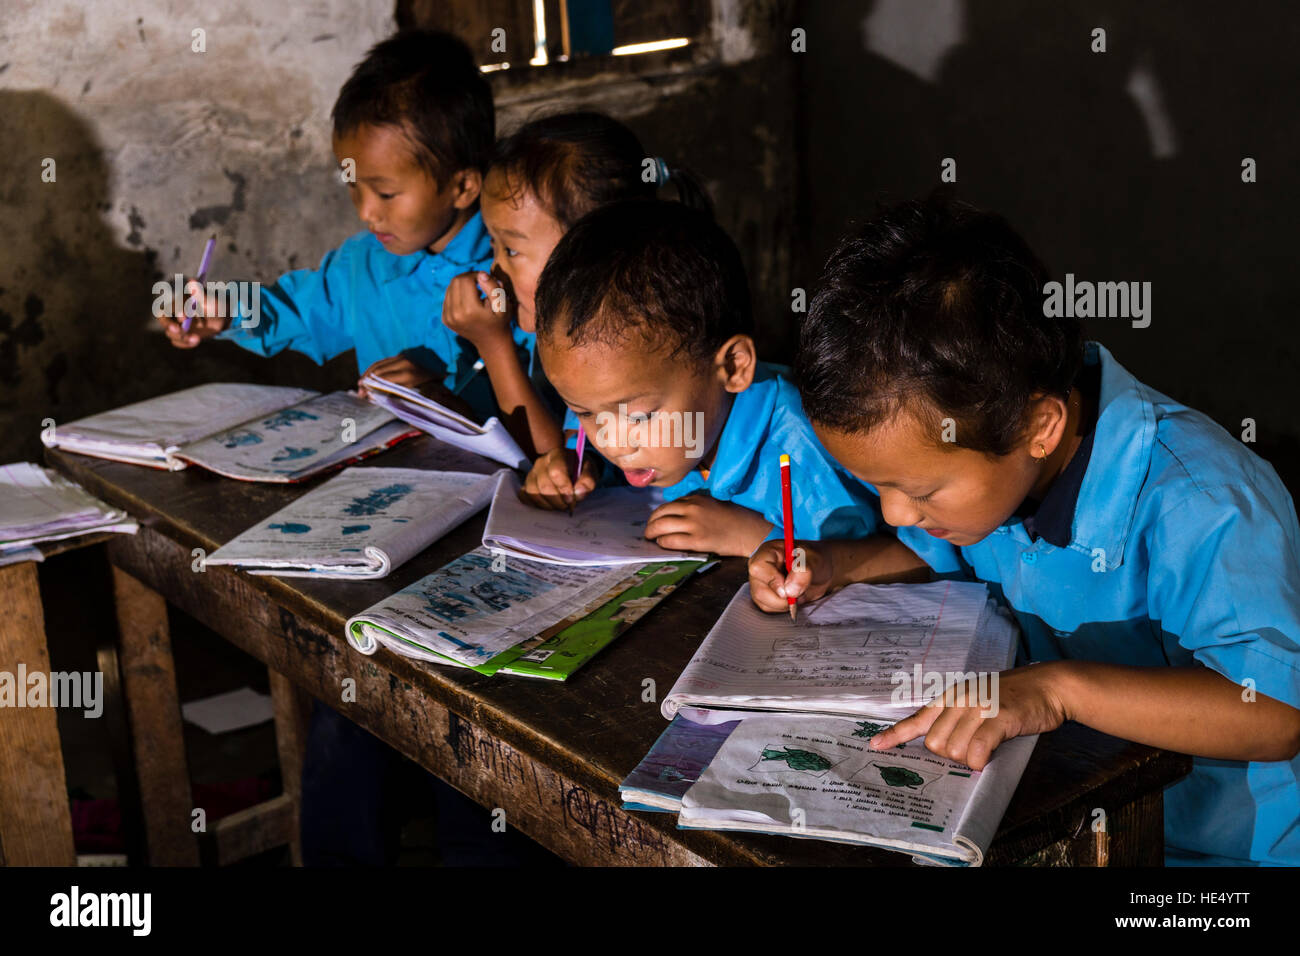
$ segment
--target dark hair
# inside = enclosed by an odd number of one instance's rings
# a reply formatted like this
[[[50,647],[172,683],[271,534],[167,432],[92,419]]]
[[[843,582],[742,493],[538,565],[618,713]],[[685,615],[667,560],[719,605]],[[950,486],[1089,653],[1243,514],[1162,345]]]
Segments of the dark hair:
[[[938,444],[940,416],[954,418],[956,446],[998,455],[1009,453],[1022,433],[1030,397],[1037,391],[1066,398],[1083,363],[1084,340],[1081,327],[1075,319],[1045,317],[1043,303],[1046,268],[1003,218],[938,194],[925,201],[909,201],[886,207],[855,234],[843,240],[828,260],[803,327],[794,373],[808,417],[840,431],[865,432],[905,411],[930,426]]]
[[[538,339],[562,334],[576,343],[625,341],[629,334],[640,333],[647,342],[671,344],[671,355],[682,353],[707,361],[725,341],[737,334],[752,334],[750,299],[744,267],[736,245],[708,214],[674,202],[629,200],[601,206],[583,218],[566,233],[549,257],[536,291]]]
[[[442,188],[454,173],[467,169],[486,170],[494,135],[495,114],[490,87],[476,65],[467,45],[449,33],[407,29],[376,44],[354,70],[341,89],[332,111],[334,135],[344,136],[364,124],[401,126],[413,139],[415,158]]]
[[[694,175],[684,168],[659,166],[657,158],[648,156],[638,138],[627,126],[599,112],[570,112],[534,119],[497,143],[490,167],[502,172],[511,197],[526,191],[536,196],[566,231],[584,215],[601,205],[625,199],[653,198],[664,177],[676,185],[683,204],[712,212],[708,197]],[[648,182],[643,174],[647,159],[656,163],[654,178]]]

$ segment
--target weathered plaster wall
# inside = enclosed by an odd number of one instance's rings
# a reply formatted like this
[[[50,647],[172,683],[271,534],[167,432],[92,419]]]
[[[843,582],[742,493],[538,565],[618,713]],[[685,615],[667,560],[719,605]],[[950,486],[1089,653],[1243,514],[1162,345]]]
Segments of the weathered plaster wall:
[[[320,387],[348,381],[354,362],[349,354],[322,368],[289,353],[271,363],[224,344],[180,353],[165,343],[150,313],[153,281],[177,272],[193,273],[207,235],[219,234],[213,276],[271,281],[287,269],[310,264],[358,226],[330,153],[328,115],[339,86],[365,49],[392,29],[392,0],[320,0],[290,3],[103,0],[90,4],[44,0],[5,0],[0,23],[0,368],[0,460],[39,457],[38,431],[43,417],[62,421],[205,380],[277,381]],[[205,30],[206,52],[192,52],[194,29]],[[42,181],[45,159],[54,159],[54,182]]]

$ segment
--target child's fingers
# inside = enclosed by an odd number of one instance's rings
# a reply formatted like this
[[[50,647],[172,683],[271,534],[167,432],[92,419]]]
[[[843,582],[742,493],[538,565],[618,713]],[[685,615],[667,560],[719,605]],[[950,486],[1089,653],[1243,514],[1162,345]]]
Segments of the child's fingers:
[[[760,609],[770,612],[780,612],[788,606],[783,592],[785,577],[783,554],[774,546],[779,542],[765,542],[751,556],[748,563],[748,573],[752,599]]]
[[[653,512],[646,524],[644,531],[644,538],[657,541],[664,536],[681,535],[689,534],[695,530],[695,524],[681,514],[669,512],[665,514],[661,508]],[[668,547],[672,546],[660,542],[662,546]]]
[[[486,297],[490,297],[493,291],[499,288],[503,288],[503,284],[497,279],[486,272],[479,271],[475,276],[475,283],[478,290]]]
[[[943,709],[941,706],[926,705],[912,715],[896,723],[891,727],[879,733],[869,741],[869,747],[874,750],[883,750],[909,741],[926,734]]]
[[[700,546],[692,533],[679,532],[661,535],[653,539],[658,546],[666,550],[675,551],[707,551],[708,549]],[[646,538],[650,537],[647,533]]]

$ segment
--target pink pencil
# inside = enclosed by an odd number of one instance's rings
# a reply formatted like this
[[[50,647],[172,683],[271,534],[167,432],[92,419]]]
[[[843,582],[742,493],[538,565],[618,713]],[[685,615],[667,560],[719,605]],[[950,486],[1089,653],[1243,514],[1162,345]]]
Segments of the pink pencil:
[[[585,448],[585,430],[580,426],[578,432],[576,444],[577,465],[573,482],[576,492],[576,484],[580,477],[582,472],[582,467]],[[574,509],[571,503],[568,510],[571,517]]]

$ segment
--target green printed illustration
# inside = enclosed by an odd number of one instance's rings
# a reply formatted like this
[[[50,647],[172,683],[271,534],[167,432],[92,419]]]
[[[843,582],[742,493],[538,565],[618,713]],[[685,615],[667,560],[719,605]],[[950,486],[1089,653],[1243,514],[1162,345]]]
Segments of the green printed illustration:
[[[790,769],[805,771],[824,771],[831,768],[832,763],[821,755],[811,751],[786,747],[781,750],[764,749],[761,754],[761,761],[784,761]]]
[[[889,725],[865,721],[856,721],[857,729],[853,731],[852,736],[870,740],[883,731],[887,729]],[[906,744],[898,744],[894,749],[904,749]]]
[[[923,786],[926,781],[920,774],[906,768],[894,766],[886,766],[876,765],[884,782],[888,785],[896,788],[917,789]]]

